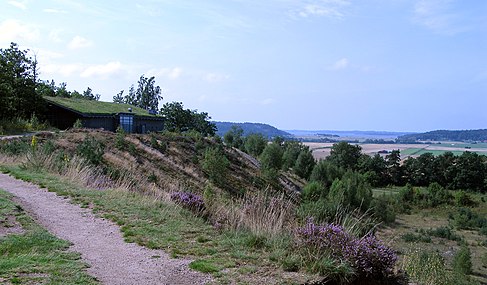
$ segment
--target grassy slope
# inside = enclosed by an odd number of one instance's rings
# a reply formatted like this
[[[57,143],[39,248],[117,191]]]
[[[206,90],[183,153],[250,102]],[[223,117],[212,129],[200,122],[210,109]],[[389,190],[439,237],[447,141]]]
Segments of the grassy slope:
[[[79,254],[65,251],[69,246],[68,242],[57,238],[35,223],[30,216],[25,213],[20,206],[11,201],[12,196],[0,189],[0,226],[5,227],[12,226],[8,221],[14,219],[21,224],[24,233],[18,234],[10,234],[0,238],[0,283],[15,284],[98,284],[95,280],[85,272],[86,265],[79,261]]]
[[[102,191],[87,189],[66,181],[57,176],[40,172],[33,172],[10,166],[1,166],[2,170],[11,174],[20,179],[33,182],[61,195],[71,197],[75,203],[92,208],[94,212],[119,224],[126,240],[151,248],[167,250],[173,257],[184,256],[196,259],[190,266],[194,269],[205,272],[211,272],[220,283],[254,284],[263,282],[267,284],[293,284],[300,283],[315,277],[294,273],[284,273],[279,267],[279,262],[285,253],[283,249],[289,246],[289,240],[271,240],[263,241],[246,232],[219,232],[209,225],[201,218],[195,217],[192,213],[177,206],[159,201],[139,193],[130,193],[113,190]]]
[[[391,226],[384,227],[379,231],[379,235],[382,239],[392,241],[392,246],[400,253],[404,253],[412,249],[418,249],[439,252],[446,259],[446,263],[450,269],[454,252],[460,249],[458,242],[439,237],[429,236],[431,241],[406,242],[402,237],[407,234],[429,237],[428,235],[420,234],[420,232],[441,227],[452,227],[449,218],[450,213],[455,212],[455,207],[451,205],[443,205],[436,208],[425,209],[413,208],[410,214],[401,214],[396,217],[396,223]],[[474,273],[473,276],[475,280],[487,285],[487,276],[485,273],[487,269],[482,263],[482,257],[487,254],[487,237],[479,234],[478,230],[453,230],[454,233],[464,238],[468,245],[472,253],[472,260]],[[472,210],[487,217],[487,195],[475,194],[474,199],[479,203]],[[373,189],[374,196],[384,195],[396,195],[401,187],[395,187],[391,188]]]

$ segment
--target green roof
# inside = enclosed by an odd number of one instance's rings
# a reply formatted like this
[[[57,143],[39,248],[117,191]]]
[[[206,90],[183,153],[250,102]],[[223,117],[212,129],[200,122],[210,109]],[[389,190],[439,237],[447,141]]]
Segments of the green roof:
[[[132,105],[126,104],[109,102],[97,101],[82,99],[69,98],[55,97],[43,97],[46,101],[54,103],[77,112],[89,115],[101,115],[123,113],[128,113],[128,108],[132,108],[132,113],[136,115],[141,116],[155,117],[157,116],[149,114],[147,110]]]

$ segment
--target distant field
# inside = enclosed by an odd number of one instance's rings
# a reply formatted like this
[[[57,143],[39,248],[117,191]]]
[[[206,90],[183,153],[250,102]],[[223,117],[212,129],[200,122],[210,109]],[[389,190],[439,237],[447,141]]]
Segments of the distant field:
[[[362,152],[369,155],[374,155],[383,150],[390,151],[399,149],[401,153],[401,158],[405,159],[411,156],[416,157],[424,153],[431,153],[434,155],[440,155],[448,151],[452,152],[456,155],[460,155],[466,151],[475,152],[479,154],[487,155],[487,143],[477,143],[477,144],[458,142],[442,142],[441,144],[435,143],[437,144],[366,144],[358,143],[362,148]],[[313,156],[318,160],[327,157],[330,153],[333,143],[327,143],[305,142],[304,144],[310,147],[313,152]]]

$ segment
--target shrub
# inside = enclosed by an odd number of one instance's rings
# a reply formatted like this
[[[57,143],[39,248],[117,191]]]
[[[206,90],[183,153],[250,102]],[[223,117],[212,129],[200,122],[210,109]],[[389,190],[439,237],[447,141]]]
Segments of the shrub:
[[[9,155],[18,155],[26,153],[30,150],[30,144],[25,140],[20,140],[14,139],[16,140],[10,140],[0,141],[0,152]]]
[[[382,222],[386,224],[390,224],[394,222],[396,217],[396,215],[394,207],[395,201],[394,197],[382,195],[372,200],[371,207],[373,216],[377,218]]]
[[[116,136],[115,145],[118,149],[123,150],[125,150],[127,146],[127,142],[125,140],[125,134],[126,134],[123,128],[119,126],[116,130]]]
[[[230,163],[220,149],[215,147],[210,148],[206,149],[202,163],[201,161],[203,170],[208,176],[210,180],[217,186],[221,187],[225,187],[226,185],[227,174]]]
[[[414,243],[418,242],[431,243],[432,241],[430,237],[419,234],[409,233],[407,233],[401,236],[401,238],[406,242]]]
[[[272,144],[267,145],[263,151],[260,158],[263,170],[264,169],[270,169],[277,170],[281,169],[282,163],[283,150],[281,146],[279,144],[275,143],[270,143]]]
[[[76,153],[85,159],[89,162],[94,165],[99,165],[102,161],[102,157],[104,153],[105,145],[102,143],[98,141],[93,137],[88,137],[84,139],[82,143],[77,146]]]
[[[301,150],[297,158],[293,169],[296,175],[300,176],[301,178],[308,179],[310,176],[313,169],[315,165],[315,161],[313,156],[310,150],[308,149],[304,149],[302,150]]]
[[[333,224],[319,225],[315,224],[312,220],[308,220],[306,224],[296,230],[297,240],[297,244],[301,251],[305,253],[305,258],[310,262],[314,262],[323,257],[329,256],[336,260],[340,260],[344,261],[355,270],[358,277],[372,277],[377,278],[386,277],[392,274],[397,259],[396,255],[392,249],[386,246],[374,236],[370,235],[361,238],[357,238],[349,234],[343,227]]]
[[[183,207],[188,209],[198,214],[202,213],[204,211],[205,207],[203,199],[200,195],[195,194],[188,192],[173,192],[171,195],[171,200],[175,202]]]
[[[454,232],[451,228],[447,227],[437,227],[439,228],[427,230],[427,233],[432,236],[446,239],[454,241],[460,241],[462,240],[461,236],[458,235],[454,233]]]
[[[415,250],[411,250],[404,255],[403,259],[402,268],[410,277],[412,281],[415,281],[425,285],[447,285],[451,284],[450,275],[445,266],[443,257],[439,253],[426,251],[421,249],[417,249]]]
[[[463,245],[458,252],[454,255],[453,260],[453,269],[455,273],[463,275],[468,275],[472,273],[472,268],[471,253],[469,248],[465,245]]]
[[[77,119],[73,125],[74,130],[75,129],[78,129],[83,128],[83,125],[81,120],[79,119]]]
[[[261,155],[267,144],[267,140],[263,135],[259,133],[260,134],[251,134],[246,137],[244,145],[246,152],[251,155],[255,157],[257,157]]]
[[[456,191],[454,195],[454,201],[455,205],[459,207],[470,206],[474,205],[475,203],[471,197],[466,191],[462,190],[458,191]]]
[[[327,198],[325,197],[329,194],[328,193],[327,189],[321,183],[316,181],[312,181],[305,185],[301,193],[301,198],[303,202],[311,201],[315,201],[321,198]]]

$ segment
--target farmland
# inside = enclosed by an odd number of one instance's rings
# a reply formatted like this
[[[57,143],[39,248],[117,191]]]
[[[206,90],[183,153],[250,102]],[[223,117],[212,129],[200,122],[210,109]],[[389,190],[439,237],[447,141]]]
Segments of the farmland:
[[[424,153],[431,153],[435,155],[440,155],[445,152],[450,151],[456,155],[460,155],[465,151],[475,152],[479,154],[487,155],[487,143],[475,143],[453,142],[441,142],[442,143],[419,144],[372,144],[358,143],[362,149],[362,152],[369,155],[374,155],[382,151],[400,150],[402,159],[405,159],[409,157],[416,157]],[[330,153],[333,143],[304,142],[304,144],[310,147],[313,153],[313,156],[318,160],[327,157]]]

